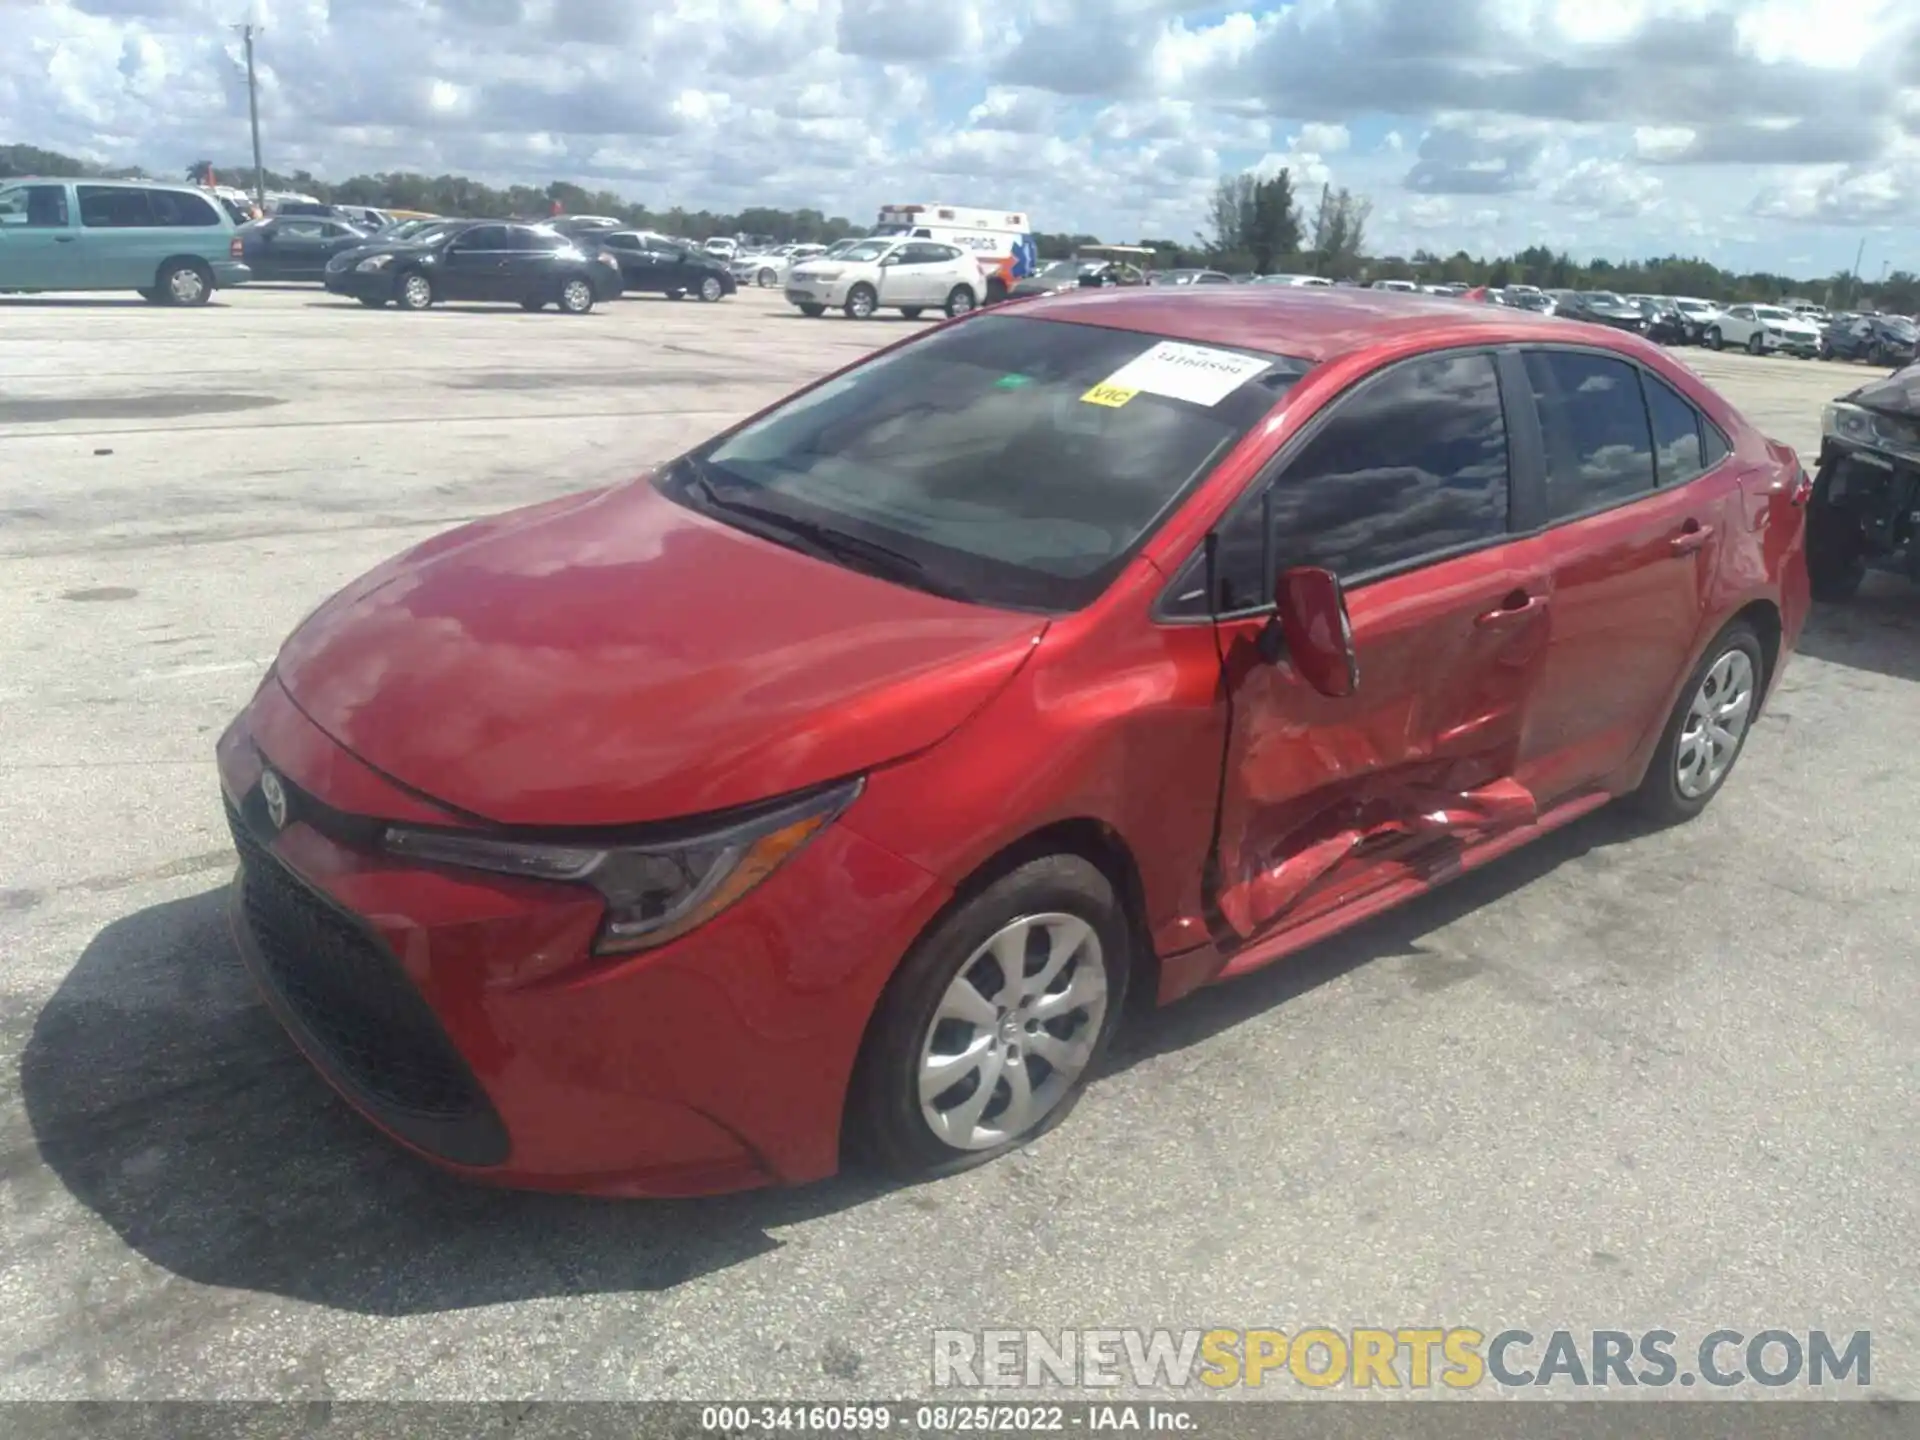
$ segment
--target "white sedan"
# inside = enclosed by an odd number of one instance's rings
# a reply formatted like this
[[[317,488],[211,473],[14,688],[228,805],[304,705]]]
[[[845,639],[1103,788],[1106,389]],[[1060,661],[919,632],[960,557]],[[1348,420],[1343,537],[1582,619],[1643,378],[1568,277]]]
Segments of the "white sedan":
[[[933,308],[955,317],[977,308],[987,289],[980,265],[971,253],[956,246],[924,239],[874,237],[858,242],[832,258],[824,256],[793,266],[786,280],[786,298],[804,314],[814,318],[838,307],[851,319],[868,319],[882,308],[898,310],[910,320]]]
[[[1779,306],[1742,304],[1725,309],[1712,321],[1706,333],[1706,344],[1715,351],[1730,346],[1741,347],[1756,355],[1781,351],[1810,359],[1817,353],[1820,341],[1820,329],[1812,323]]]

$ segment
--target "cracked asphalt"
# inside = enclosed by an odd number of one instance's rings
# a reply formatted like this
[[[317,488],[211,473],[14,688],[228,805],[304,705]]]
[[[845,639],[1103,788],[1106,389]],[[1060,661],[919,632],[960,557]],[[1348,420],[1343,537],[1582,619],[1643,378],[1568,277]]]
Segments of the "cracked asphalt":
[[[1696,824],[1645,836],[1607,812],[1279,968],[1188,1001],[1133,1029],[1070,1123],[1025,1153],[956,1180],[895,1191],[850,1176],[804,1190],[664,1205],[494,1193],[453,1183],[396,1152],[342,1107],[296,1055],[247,989],[221,919],[230,866],[210,750],[286,633],[325,595],[387,554],[460,520],[624,475],[910,326],[801,319],[765,293],[710,306],[639,298],[579,319],[505,311],[367,312],[308,290],[256,288],[191,312],[121,302],[0,299],[0,1042],[0,1398],[554,1399],[915,1396],[928,1390],[934,1330],[1462,1325],[1483,1329],[1872,1330],[1874,1395],[1920,1398],[1920,1125],[1916,1125],[1920,591],[1876,578],[1853,606],[1821,610],[1728,789]],[[1813,362],[1688,355],[1763,427],[1813,455],[1820,403],[1867,373]]]

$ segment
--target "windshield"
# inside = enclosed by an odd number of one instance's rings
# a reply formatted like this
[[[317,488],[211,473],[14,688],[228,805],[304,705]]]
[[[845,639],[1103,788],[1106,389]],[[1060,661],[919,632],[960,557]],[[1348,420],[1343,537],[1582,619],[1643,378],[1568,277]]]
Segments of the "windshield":
[[[1799,318],[1782,308],[1765,306],[1756,306],[1754,312],[1757,318],[1769,321],[1791,321]]]
[[[1618,295],[1611,292],[1583,292],[1582,298],[1591,303],[1619,306],[1625,304]]]
[[[1907,340],[1915,339],[1917,333],[1915,324],[1907,318],[1894,315],[1882,315],[1875,318],[1877,324],[1895,338]]]
[[[856,263],[873,262],[889,252],[893,247],[892,242],[881,240],[862,241],[850,247],[834,258]]]
[[[1683,299],[1674,302],[1678,308],[1689,314],[1697,314],[1709,312],[1714,308],[1711,303],[1697,300]]]
[[[1075,279],[1083,272],[1089,272],[1093,267],[1074,260],[1064,260],[1051,263],[1040,272],[1037,278],[1047,281],[1062,282]]]
[[[985,604],[1051,611],[1075,610],[1095,599],[1186,490],[1271,409],[1307,366],[1274,355],[1169,342],[1138,332],[994,315],[945,329],[817,387],[668,469],[661,486],[672,497],[726,520],[730,504],[897,552],[909,571],[889,576]]]

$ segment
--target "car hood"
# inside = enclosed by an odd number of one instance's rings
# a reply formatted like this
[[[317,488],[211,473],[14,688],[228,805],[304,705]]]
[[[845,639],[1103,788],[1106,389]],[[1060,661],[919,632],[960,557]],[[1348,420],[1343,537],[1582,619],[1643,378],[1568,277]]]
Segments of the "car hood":
[[[1880,414],[1903,419],[1920,420],[1920,363],[1898,370],[1890,376],[1861,386],[1841,397],[1845,401]]]
[[[747,535],[668,500],[645,478],[618,487],[547,503],[454,530],[391,560],[330,599],[289,638],[274,666],[279,682],[310,719],[368,764],[440,803],[501,824],[540,826],[626,825],[720,810],[863,771],[937,743],[991,698],[1029,657],[1047,621],[923,594]]]

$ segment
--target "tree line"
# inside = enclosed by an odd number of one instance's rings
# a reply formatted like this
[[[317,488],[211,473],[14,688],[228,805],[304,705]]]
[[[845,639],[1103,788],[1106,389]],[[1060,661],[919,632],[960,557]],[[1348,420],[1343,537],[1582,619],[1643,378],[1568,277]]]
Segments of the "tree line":
[[[1493,258],[1418,250],[1407,256],[1371,254],[1368,244],[1372,202],[1344,188],[1325,186],[1304,205],[1289,171],[1268,175],[1245,173],[1220,179],[1210,200],[1204,231],[1187,241],[1151,237],[1132,242],[1153,250],[1157,268],[1205,266],[1237,273],[1300,272],[1360,283],[1387,278],[1497,286],[1522,283],[1543,287],[1689,295],[1724,303],[1802,298],[1832,306],[1920,313],[1920,276],[1902,269],[1873,284],[1844,273],[1820,279],[1723,270],[1705,259],[1673,255],[1634,260],[1579,260],[1541,245]],[[463,176],[389,172],[327,182],[305,171],[265,173],[270,190],[297,190],[327,201],[465,217],[546,216],[555,212],[614,216],[629,225],[697,240],[716,235],[767,235],[783,241],[823,243],[868,232],[869,224],[809,208],[750,207],[737,213],[644,206],[606,190],[590,190],[567,181],[496,188]],[[49,175],[148,178],[138,167],[104,168],[35,146],[0,145],[0,176]],[[1101,238],[1086,233],[1038,232],[1034,238],[1042,259],[1065,259]],[[250,188],[251,166],[212,167],[218,178]],[[191,177],[209,166],[203,159],[180,172]]]

